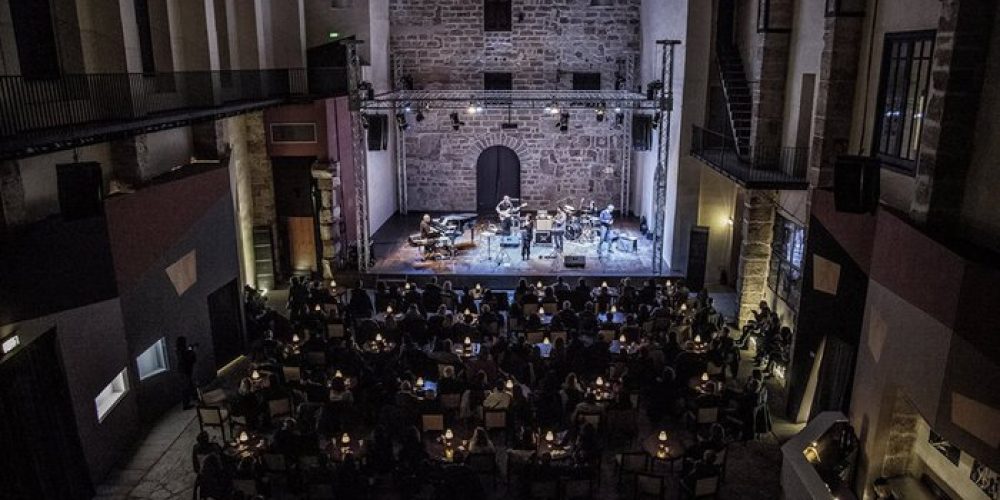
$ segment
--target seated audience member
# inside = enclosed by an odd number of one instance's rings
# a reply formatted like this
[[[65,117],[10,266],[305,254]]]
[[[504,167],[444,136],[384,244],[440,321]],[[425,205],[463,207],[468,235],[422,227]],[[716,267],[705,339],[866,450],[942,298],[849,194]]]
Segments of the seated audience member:
[[[496,449],[485,428],[481,427],[477,427],[474,432],[469,442],[468,450],[470,454],[496,454]]]

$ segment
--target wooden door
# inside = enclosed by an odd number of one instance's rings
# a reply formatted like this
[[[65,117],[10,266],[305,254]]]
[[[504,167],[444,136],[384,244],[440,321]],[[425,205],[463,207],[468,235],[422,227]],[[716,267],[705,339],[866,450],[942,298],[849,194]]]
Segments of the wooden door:
[[[493,146],[483,151],[477,162],[477,212],[486,213],[492,212],[501,198],[505,195],[520,199],[520,162],[518,156],[512,149],[502,146]]]

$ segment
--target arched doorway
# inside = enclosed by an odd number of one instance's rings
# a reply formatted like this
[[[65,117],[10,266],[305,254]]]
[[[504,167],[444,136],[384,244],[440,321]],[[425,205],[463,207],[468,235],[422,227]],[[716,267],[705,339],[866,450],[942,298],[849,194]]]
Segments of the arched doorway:
[[[515,151],[505,146],[493,146],[484,150],[480,155],[477,162],[477,211],[481,213],[493,211],[496,205],[505,194],[515,198],[520,198],[520,161]]]

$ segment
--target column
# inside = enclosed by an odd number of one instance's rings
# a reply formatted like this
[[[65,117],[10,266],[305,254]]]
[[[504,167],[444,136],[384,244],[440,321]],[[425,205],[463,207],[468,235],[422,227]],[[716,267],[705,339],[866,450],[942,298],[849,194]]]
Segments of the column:
[[[740,226],[742,233],[742,244],[740,253],[737,289],[740,307],[739,314],[739,326],[753,318],[751,310],[756,309],[759,302],[764,299],[770,262],[775,212],[772,200],[776,198],[776,193],[769,191],[747,190],[745,197],[745,206]]]

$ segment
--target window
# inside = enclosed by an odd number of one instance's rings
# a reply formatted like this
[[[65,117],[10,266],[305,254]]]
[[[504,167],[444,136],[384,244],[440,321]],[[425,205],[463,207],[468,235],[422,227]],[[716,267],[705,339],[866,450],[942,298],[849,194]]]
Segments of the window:
[[[139,381],[144,380],[157,374],[167,371],[166,341],[165,338],[161,338],[136,358]]]
[[[488,32],[493,31],[511,31],[512,25],[512,21],[511,0],[484,0],[484,30]]]
[[[572,78],[573,90],[593,91],[597,91],[601,90],[601,73],[580,73],[574,72]]]
[[[95,404],[99,422],[104,420],[107,415],[117,404],[127,392],[128,388],[127,377],[127,370],[123,368],[115,377],[100,393],[95,399]]]
[[[804,228],[781,216],[777,216],[774,224],[771,260],[768,279],[768,285],[777,296],[786,301],[791,308],[797,308],[801,286],[802,268],[805,240],[805,233]]]
[[[489,91],[495,90],[496,91],[508,91],[512,90],[512,73],[485,72],[484,75],[484,90]]]
[[[886,164],[910,173],[915,170],[924,113],[927,103],[927,97],[935,31],[921,31],[887,34],[885,39],[878,105],[876,109],[874,142],[873,149],[877,157]]]
[[[60,74],[60,68],[57,45],[49,0],[10,0],[10,9],[21,72],[22,76],[29,79],[40,79],[57,78]]]

